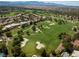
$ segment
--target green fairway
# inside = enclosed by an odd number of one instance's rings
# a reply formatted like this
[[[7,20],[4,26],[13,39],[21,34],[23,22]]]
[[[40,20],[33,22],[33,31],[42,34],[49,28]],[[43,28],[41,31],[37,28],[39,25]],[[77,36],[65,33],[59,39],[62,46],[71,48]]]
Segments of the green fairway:
[[[36,50],[35,46],[36,48],[36,41],[38,41],[42,42],[45,46],[47,48],[45,48],[47,52],[48,53],[52,51],[50,50],[55,50],[57,48],[61,41],[58,37],[59,34],[63,32],[65,32],[71,35],[73,34],[73,32],[71,28],[73,27],[73,24],[72,23],[68,23],[60,25],[57,24],[57,23],[54,25],[49,26],[51,25],[49,24],[54,22],[47,23],[46,21],[42,22],[39,22],[37,25],[37,27],[41,25],[41,24],[45,27],[46,26],[50,28],[45,28],[41,29],[40,28],[41,32],[37,32],[37,33],[32,31],[31,27],[33,26],[31,26],[28,28],[27,27],[24,29],[23,30],[25,34],[24,33],[24,37],[25,37],[30,40],[29,41],[24,47],[23,50],[28,56],[30,56],[35,54],[38,55],[42,53],[39,51],[43,51],[41,50]],[[29,36],[27,36],[26,32],[28,31],[29,29],[29,31],[31,35]]]

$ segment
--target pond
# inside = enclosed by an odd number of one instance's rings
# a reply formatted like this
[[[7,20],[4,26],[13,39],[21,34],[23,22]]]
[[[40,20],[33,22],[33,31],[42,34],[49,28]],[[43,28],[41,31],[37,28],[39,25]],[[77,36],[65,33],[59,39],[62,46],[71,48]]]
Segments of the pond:
[[[0,53],[0,57],[4,57],[5,56],[4,53]]]

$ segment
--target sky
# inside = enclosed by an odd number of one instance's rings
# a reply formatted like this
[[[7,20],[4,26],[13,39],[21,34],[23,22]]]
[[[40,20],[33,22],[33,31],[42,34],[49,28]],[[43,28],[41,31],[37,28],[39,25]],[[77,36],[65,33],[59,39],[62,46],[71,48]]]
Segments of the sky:
[[[77,0],[0,0],[1,1],[42,1],[48,3],[49,2],[50,3],[54,2],[55,3],[67,5],[75,6],[79,6],[79,1]]]
[[[75,6],[79,6],[79,1],[58,1],[60,2],[55,2],[55,3],[67,5]]]

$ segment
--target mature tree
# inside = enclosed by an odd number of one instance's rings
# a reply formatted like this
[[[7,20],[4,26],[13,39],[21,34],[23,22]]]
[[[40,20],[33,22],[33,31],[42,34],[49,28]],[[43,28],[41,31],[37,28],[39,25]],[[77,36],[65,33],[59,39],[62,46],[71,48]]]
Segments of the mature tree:
[[[23,31],[20,29],[17,33],[18,39],[21,41],[23,41],[23,37],[22,34],[23,36]]]
[[[30,33],[28,30],[26,33],[29,37]]]
[[[23,29],[27,27],[27,24],[25,24],[20,27]]]
[[[8,50],[6,46],[3,46],[2,49],[2,51],[6,57],[8,54]]]
[[[1,24],[0,27],[0,36],[4,35],[2,33],[3,31],[2,30],[3,26]]]
[[[20,41],[23,41],[23,37],[20,33],[18,36]]]
[[[59,39],[64,39],[64,36],[67,34],[64,32],[62,33],[61,33],[58,35]]]
[[[49,20],[52,21],[52,17],[50,15]]]
[[[3,42],[2,40],[2,47],[1,45],[2,53],[4,53],[5,58],[8,54],[8,50],[7,47],[4,40]]]
[[[25,53],[22,51],[20,55],[22,57],[27,57]]]
[[[20,41],[18,37],[14,37],[13,42],[13,46],[19,45],[19,47],[21,43],[20,42]]]
[[[59,26],[60,25],[64,24],[63,23],[63,22],[60,18],[58,21]]]
[[[54,49],[52,52],[52,55],[56,57],[57,55]]]
[[[34,22],[30,21],[30,25],[34,24],[32,23]]]
[[[79,41],[79,32],[78,32],[74,34],[73,40],[78,39]]]
[[[33,25],[32,30],[35,31],[36,31],[36,27],[37,26]]]
[[[9,31],[5,33],[7,37],[12,37],[12,33]]]
[[[23,41],[23,35],[22,37],[23,33],[21,29],[17,32],[17,36],[14,37],[13,42],[13,49],[12,50],[13,56],[17,57],[18,56],[25,56],[21,49],[21,41]]]
[[[58,21],[55,17],[54,21],[57,22]]]
[[[67,34],[66,34],[63,41],[63,46],[65,47],[65,51],[69,53],[70,55],[73,51],[73,44],[71,42],[71,36]]]
[[[21,50],[20,46],[17,45],[12,48],[12,52],[13,56],[18,57],[19,56],[20,58]]]
[[[19,34],[23,35],[23,33],[22,29],[19,29],[17,33],[19,36]]]
[[[74,26],[73,31],[77,32],[77,27],[76,29]]]
[[[45,49],[44,49],[41,55],[43,57],[48,57],[48,56]]]
[[[65,51],[69,53],[70,54],[73,52],[74,48],[73,49],[73,44],[71,42],[67,41],[65,41],[64,43],[63,41],[64,48],[65,46]]]
[[[21,38],[19,37],[15,37],[13,41],[13,45],[12,52],[13,56],[18,57],[22,57],[26,56],[24,52],[22,51],[21,46]]]

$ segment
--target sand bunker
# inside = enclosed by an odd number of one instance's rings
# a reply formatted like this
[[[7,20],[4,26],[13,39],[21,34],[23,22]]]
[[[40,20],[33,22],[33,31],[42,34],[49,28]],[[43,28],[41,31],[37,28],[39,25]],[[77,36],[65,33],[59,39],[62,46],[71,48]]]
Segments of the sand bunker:
[[[24,45],[30,40],[26,38],[22,38],[25,40],[21,42],[21,47],[22,47],[26,46]]]
[[[54,23],[52,23],[48,25],[50,25],[51,26],[56,24]]]
[[[36,49],[40,49],[45,48],[45,45],[41,43],[38,41],[35,43],[37,44]]]

